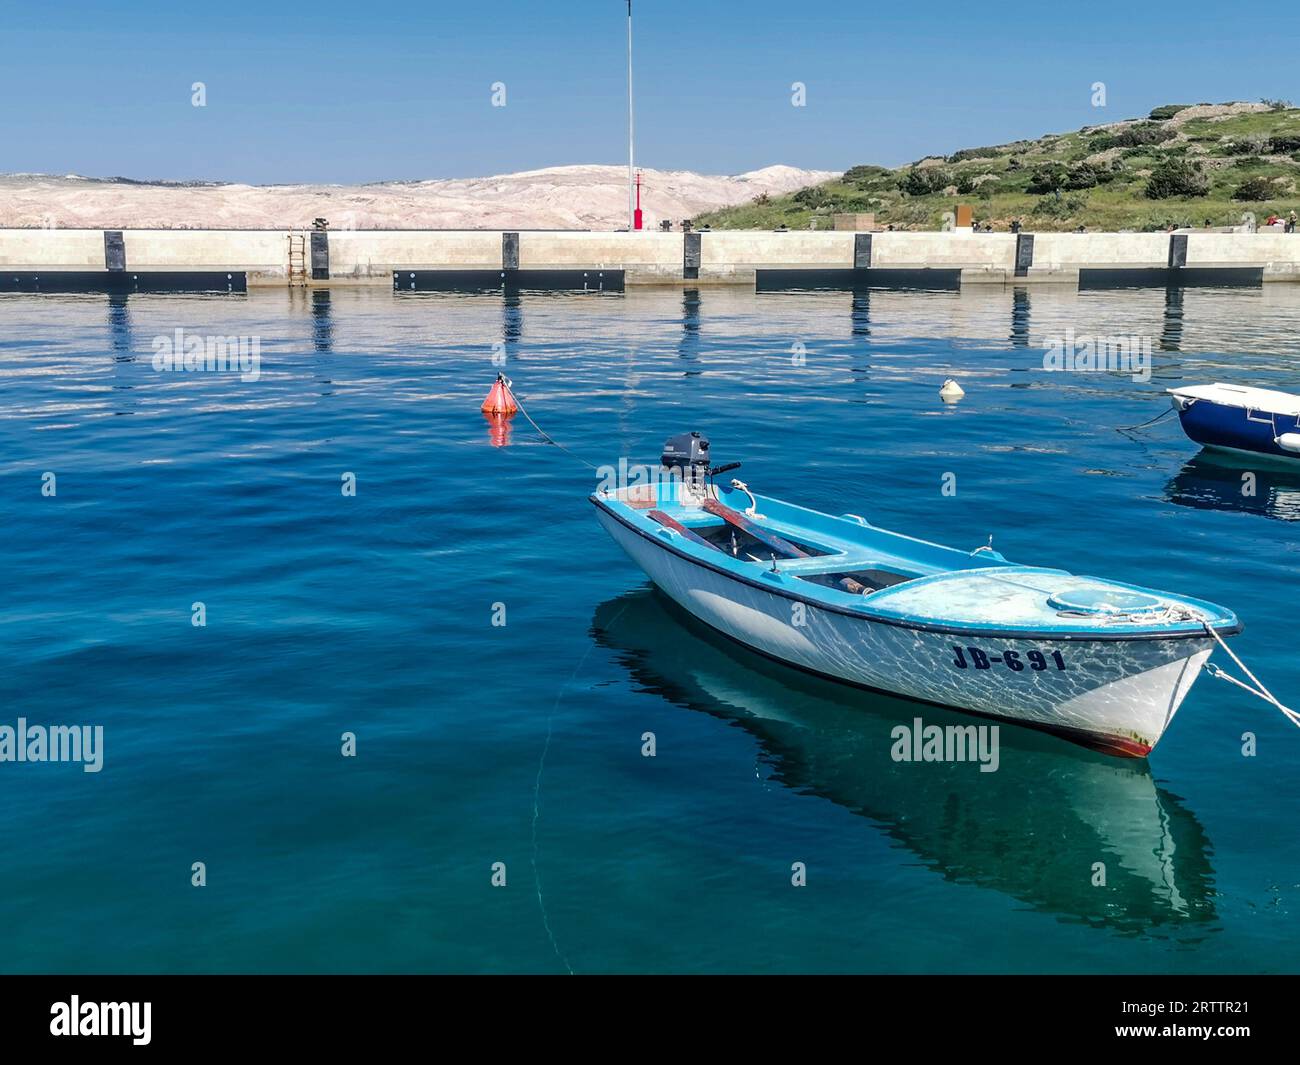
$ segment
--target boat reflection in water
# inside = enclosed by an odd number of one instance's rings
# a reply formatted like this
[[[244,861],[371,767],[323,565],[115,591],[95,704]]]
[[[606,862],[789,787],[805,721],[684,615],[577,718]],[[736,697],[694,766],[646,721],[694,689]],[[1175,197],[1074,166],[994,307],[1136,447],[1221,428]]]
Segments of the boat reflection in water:
[[[969,717],[898,698],[868,693],[810,676],[768,660],[714,633],[649,586],[604,602],[593,615],[592,636],[612,652],[643,690],[740,726],[756,737],[775,780],[796,792],[822,797],[870,820],[945,879],[994,889],[1059,918],[1133,934],[1161,935],[1185,927],[1203,930],[1215,919],[1209,842],[1196,818],[1181,801],[1155,784],[1145,760],[1118,760],[1026,729],[1000,728],[1000,764],[995,772],[982,772],[976,763],[901,763],[891,759],[892,729],[920,717],[928,725],[971,725]],[[1093,864],[1105,863],[1106,887],[1093,887]]]
[[[1205,449],[1188,461],[1167,486],[1165,495],[1169,501],[1191,507],[1253,513],[1284,521],[1300,521],[1300,471],[1295,460],[1271,460],[1267,457],[1228,453]]]

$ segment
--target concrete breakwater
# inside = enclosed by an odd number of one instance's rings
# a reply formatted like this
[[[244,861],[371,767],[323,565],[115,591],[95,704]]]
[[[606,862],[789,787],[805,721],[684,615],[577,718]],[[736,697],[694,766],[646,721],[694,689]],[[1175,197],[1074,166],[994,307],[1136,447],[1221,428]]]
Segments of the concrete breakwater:
[[[1277,233],[1123,233],[823,232],[712,231],[700,233],[549,231],[330,230],[294,233],[270,230],[174,230],[0,229],[0,292],[170,288],[233,290],[276,285],[389,285],[401,291],[513,286],[617,290],[638,284],[738,284],[762,288],[879,286],[956,288],[966,284],[1066,284],[1075,286],[1237,284],[1300,281],[1300,235]]]

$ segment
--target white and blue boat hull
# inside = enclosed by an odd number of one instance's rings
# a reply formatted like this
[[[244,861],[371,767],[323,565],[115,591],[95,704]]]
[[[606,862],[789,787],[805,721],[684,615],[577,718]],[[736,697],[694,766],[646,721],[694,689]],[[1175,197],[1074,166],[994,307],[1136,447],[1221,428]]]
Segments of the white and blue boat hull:
[[[1259,455],[1286,461],[1300,461],[1300,396],[1274,391],[1215,383],[1168,390],[1185,434],[1194,442],[1214,450],[1238,454]]]
[[[842,603],[819,600],[820,589],[800,579],[797,566],[734,565],[727,554],[699,550],[677,531],[656,527],[617,499],[593,495],[601,525],[661,591],[707,625],[757,652],[793,667],[861,687],[1046,730],[1108,753],[1140,757],[1149,753],[1169,726],[1215,645],[1209,632],[1185,622],[1178,633],[1126,632],[1123,627],[1096,626],[1093,631],[1004,631],[988,626],[965,627],[935,619],[920,622],[901,616],[871,616],[847,595]],[[1015,567],[996,556],[975,572],[1023,580],[1072,578],[1060,571]],[[1230,633],[1240,628],[1234,616],[1216,617],[1218,631]]]

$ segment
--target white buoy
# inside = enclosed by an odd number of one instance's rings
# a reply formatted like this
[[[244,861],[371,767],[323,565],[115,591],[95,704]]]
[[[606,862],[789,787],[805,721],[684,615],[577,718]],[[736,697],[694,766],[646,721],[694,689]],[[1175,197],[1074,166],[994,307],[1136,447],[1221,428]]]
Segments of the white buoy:
[[[965,395],[965,391],[961,387],[954,379],[949,378],[944,381],[938,393],[945,403],[952,403],[957,401]]]

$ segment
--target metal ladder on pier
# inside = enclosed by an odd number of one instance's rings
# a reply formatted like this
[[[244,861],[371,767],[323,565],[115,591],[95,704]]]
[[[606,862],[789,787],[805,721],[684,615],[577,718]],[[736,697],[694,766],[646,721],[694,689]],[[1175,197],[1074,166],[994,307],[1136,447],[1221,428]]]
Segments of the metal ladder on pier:
[[[306,287],[307,283],[306,254],[306,236],[304,231],[295,232],[291,231],[288,236],[288,283],[290,287]]]

